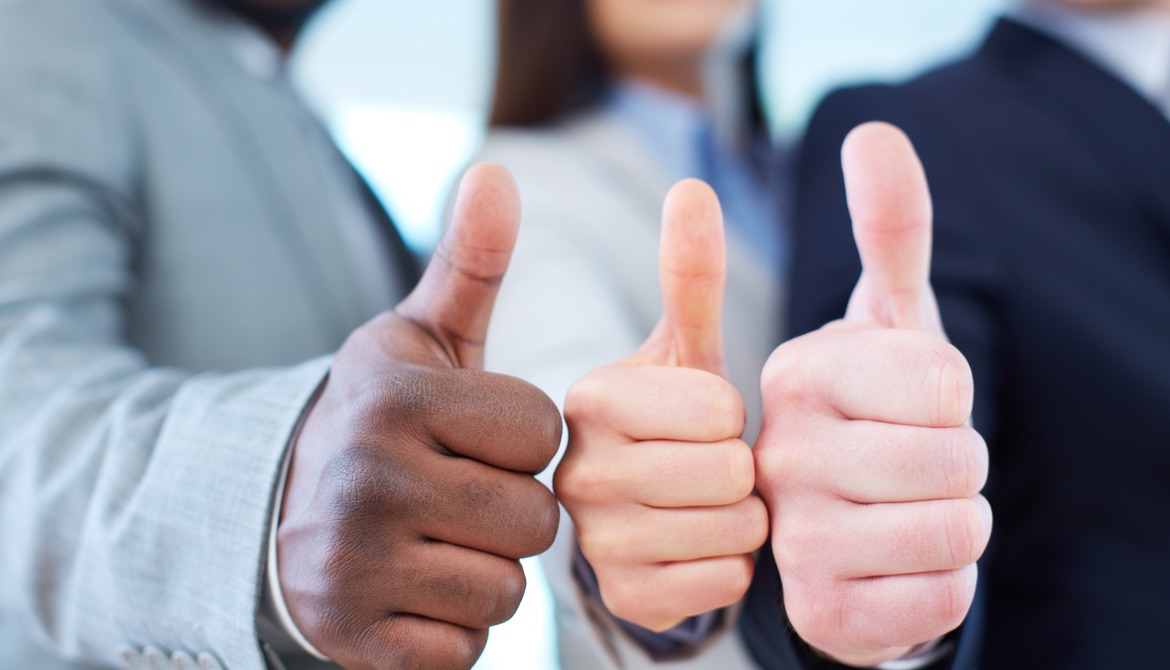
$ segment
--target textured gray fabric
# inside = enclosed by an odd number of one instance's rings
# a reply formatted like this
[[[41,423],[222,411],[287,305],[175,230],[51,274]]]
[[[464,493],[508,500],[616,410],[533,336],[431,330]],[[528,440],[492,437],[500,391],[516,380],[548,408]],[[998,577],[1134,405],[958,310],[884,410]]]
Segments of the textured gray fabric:
[[[245,74],[217,42],[207,17],[183,0],[0,0],[0,289],[0,668],[19,670],[119,666],[124,648],[208,654],[229,670],[258,670],[266,666],[256,631],[256,612],[273,489],[290,431],[345,334],[386,305],[362,304],[359,277],[347,260],[317,161],[310,154],[296,103],[284,88],[266,85]],[[78,663],[61,665],[47,653]]]

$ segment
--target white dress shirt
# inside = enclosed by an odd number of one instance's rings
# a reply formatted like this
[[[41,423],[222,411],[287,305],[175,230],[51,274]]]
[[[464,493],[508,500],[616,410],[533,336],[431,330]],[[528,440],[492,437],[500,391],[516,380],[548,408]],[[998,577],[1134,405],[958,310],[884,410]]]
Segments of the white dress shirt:
[[[1170,10],[1121,10],[1106,12],[1075,9],[1050,0],[1029,0],[1017,11],[1014,18],[1020,22],[1050,36],[1083,55],[1127,84],[1157,107],[1170,119]]]

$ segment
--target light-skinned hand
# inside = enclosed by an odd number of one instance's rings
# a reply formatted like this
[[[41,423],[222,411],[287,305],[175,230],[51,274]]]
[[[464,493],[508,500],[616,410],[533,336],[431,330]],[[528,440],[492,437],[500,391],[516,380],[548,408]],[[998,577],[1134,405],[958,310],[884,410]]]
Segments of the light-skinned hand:
[[[849,205],[863,270],[844,319],[779,347],[767,364],[762,383],[765,405],[764,427],[755,448],[758,490],[766,502],[772,522],[772,544],[783,588],[784,605],[791,625],[808,644],[828,657],[850,665],[871,666],[903,656],[916,645],[939,638],[963,623],[972,602],[977,579],[976,561],[987,546],[992,524],[991,508],[980,493],[988,473],[988,452],[980,435],[969,426],[974,390],[971,370],[961,353],[947,342],[929,278],[933,213],[925,173],[909,140],[896,127],[874,123],[857,128],[844,142],[843,161]]]
[[[581,551],[596,572],[603,601],[613,615],[656,632],[671,628],[687,618],[731,605],[742,598],[753,576],[753,554],[767,538],[767,519],[763,502],[752,494],[755,478],[751,449],[740,439],[745,423],[743,401],[737,390],[723,378],[724,360],[720,321],[726,270],[726,255],[721,211],[715,193],[704,183],[688,179],[669,193],[664,207],[660,261],[660,279],[664,302],[663,317],[646,342],[630,357],[590,373],[569,390],[564,407],[569,433],[568,449],[554,476],[557,494],[574,521]]]

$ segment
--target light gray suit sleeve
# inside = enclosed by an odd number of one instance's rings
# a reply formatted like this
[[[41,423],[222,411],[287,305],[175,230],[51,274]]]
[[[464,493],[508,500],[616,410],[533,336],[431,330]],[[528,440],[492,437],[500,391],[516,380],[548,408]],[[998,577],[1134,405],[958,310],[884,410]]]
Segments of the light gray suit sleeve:
[[[329,363],[323,359],[292,368],[201,374],[157,367],[124,341],[125,298],[135,290],[138,242],[146,233],[139,215],[149,204],[136,201],[135,124],[119,89],[113,62],[84,27],[84,12],[70,14],[64,3],[6,0],[0,3],[0,247],[0,612],[3,619],[68,658],[113,665],[123,644],[213,654],[229,669],[258,670],[264,667],[255,621],[273,488],[291,430]],[[52,32],[62,41],[42,45],[34,38]]]

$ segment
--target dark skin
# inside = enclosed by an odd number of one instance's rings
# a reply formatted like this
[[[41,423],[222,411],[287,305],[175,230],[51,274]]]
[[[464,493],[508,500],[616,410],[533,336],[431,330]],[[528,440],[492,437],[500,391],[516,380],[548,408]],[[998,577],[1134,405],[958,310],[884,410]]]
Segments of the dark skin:
[[[519,223],[519,200],[512,177],[500,166],[481,165],[471,169],[463,182],[452,223],[420,285],[399,306],[356,330],[336,354],[330,374],[295,443],[278,532],[279,580],[294,621],[313,645],[348,670],[396,670],[400,668],[470,668],[482,653],[490,627],[512,618],[525,591],[525,577],[518,559],[539,554],[552,545],[560,516],[555,496],[532,476],[547,467],[560,445],[561,418],[555,404],[538,389],[518,379],[481,372],[484,337],[495,295],[511,254]]]
[[[536,388],[518,379],[482,372],[483,343],[495,295],[507,266],[519,225],[519,198],[510,175],[500,166],[476,166],[465,177],[452,223],[421,283],[402,303],[356,330],[337,352],[330,372],[295,441],[277,534],[280,586],[297,627],[315,647],[349,670],[396,670],[400,668],[470,669],[483,651],[490,627],[512,618],[527,586],[519,559],[541,553],[553,544],[560,513],[554,494],[535,479],[557,453],[562,423],[556,405]],[[327,0],[205,0],[237,14],[263,30],[288,52],[308,20]]]

